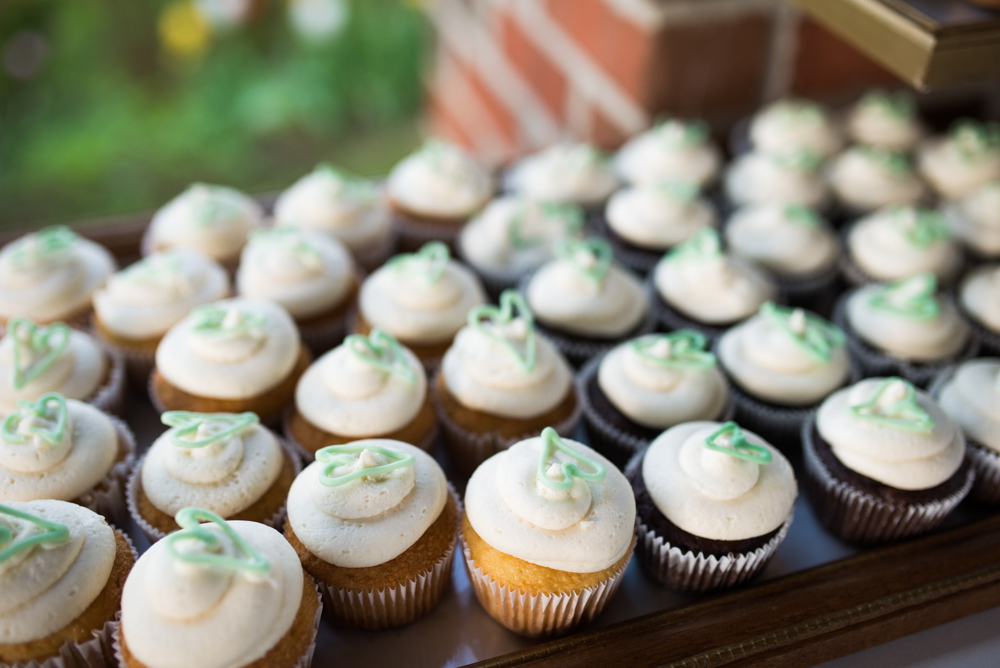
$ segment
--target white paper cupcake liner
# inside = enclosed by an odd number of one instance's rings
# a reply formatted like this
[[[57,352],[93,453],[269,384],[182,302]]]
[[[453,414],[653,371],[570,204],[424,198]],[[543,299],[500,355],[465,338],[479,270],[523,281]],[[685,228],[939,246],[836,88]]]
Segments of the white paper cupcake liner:
[[[352,318],[351,312],[355,310],[353,306],[339,318],[318,322],[302,324],[297,324],[302,341],[310,350],[315,358],[340,344],[348,333],[348,328]]]
[[[965,482],[959,490],[945,498],[925,503],[889,503],[834,477],[822,462],[816,452],[812,434],[813,423],[810,419],[802,428],[804,472],[807,481],[805,486],[818,519],[834,534],[850,543],[876,543],[922,534],[938,526],[971,490],[975,477],[975,470],[970,466]]]
[[[102,480],[93,488],[73,501],[104,516],[109,522],[118,526],[127,526],[128,513],[125,490],[135,462],[136,445],[134,436],[128,425],[119,419],[109,415],[114,427],[120,446],[126,450],[126,457],[121,461],[115,462]]]
[[[85,401],[105,412],[120,416],[124,414],[124,410],[126,379],[126,364],[123,354],[102,343],[100,345],[108,356],[109,366],[105,383],[99,387],[93,396]]]

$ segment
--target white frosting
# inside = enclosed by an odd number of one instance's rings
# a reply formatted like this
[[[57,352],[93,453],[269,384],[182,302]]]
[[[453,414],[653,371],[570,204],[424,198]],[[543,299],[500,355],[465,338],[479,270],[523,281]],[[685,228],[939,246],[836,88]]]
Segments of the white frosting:
[[[426,374],[418,358],[408,350],[402,347],[403,363],[410,369],[412,379],[401,373],[390,373],[365,361],[349,349],[349,343],[344,343],[321,357],[306,370],[296,388],[295,400],[297,411],[311,423],[329,433],[352,437],[375,436],[392,433],[406,426],[416,417],[426,400],[427,388]]]
[[[423,215],[445,218],[462,218],[470,216],[484,206],[494,193],[494,183],[489,173],[464,151],[456,146],[435,140],[426,144],[418,151],[406,157],[394,167],[388,177],[386,187],[389,198],[397,205],[406,210]]]
[[[465,323],[469,309],[486,302],[486,294],[479,280],[471,270],[455,261],[449,260],[439,278],[432,283],[418,266],[412,272],[396,265],[388,264],[375,271],[363,282],[359,297],[359,311],[370,325],[387,331],[402,342],[417,344],[434,344],[449,341]]]
[[[994,256],[1000,255],[1000,179],[985,184],[959,200],[946,203],[942,206],[942,211],[948,224],[954,235],[976,252],[983,255]]]
[[[125,644],[138,661],[150,668],[238,668],[262,658],[288,633],[302,603],[304,573],[295,551],[276,530],[258,522],[234,521],[228,524],[254,550],[269,563],[268,574],[262,578],[220,567],[184,563],[174,558],[168,550],[168,541],[162,540],[152,545],[136,563],[126,582],[122,597],[121,633]],[[217,533],[223,556],[244,558],[235,543],[214,525],[208,524],[202,528]],[[177,550],[201,553],[208,552],[199,540],[177,542]]]
[[[587,144],[556,144],[525,158],[513,166],[506,177],[506,184],[509,190],[535,200],[577,203],[586,206],[596,205],[605,201],[620,185],[613,170],[597,149]]]
[[[611,196],[606,208],[606,221],[610,228],[618,235],[635,245],[655,250],[663,250],[686,240],[702,229],[715,226],[717,222],[717,215],[711,204],[705,198],[679,196],[674,190],[662,182],[646,182],[640,185],[623,189]]]
[[[555,328],[584,336],[610,338],[622,336],[636,329],[646,316],[648,308],[646,293],[640,281],[630,271],[612,264],[600,281],[587,276],[568,259],[557,259],[544,266],[532,276],[526,291],[526,298],[538,321]]]
[[[723,413],[730,399],[725,380],[718,366],[702,369],[669,369],[645,359],[627,342],[611,350],[600,363],[597,380],[600,388],[611,403],[627,417],[645,427],[664,429],[683,422],[716,419]]]
[[[537,268],[553,257],[553,246],[563,240],[578,236],[583,224],[583,212],[573,204],[554,205],[533,201],[523,196],[505,195],[494,200],[463,228],[458,241],[464,257],[474,266],[494,271],[518,273],[529,271]]]
[[[1000,381],[1000,361],[996,358],[981,358],[966,362],[958,366],[953,375],[940,390],[937,398],[942,408],[962,429],[969,440],[996,451],[1000,451]]]
[[[45,371],[19,389],[15,388],[14,347],[13,332],[9,329],[0,342],[0,416],[16,410],[18,400],[34,400],[48,392],[58,392],[67,398],[84,400],[91,398],[104,383],[108,371],[109,361],[108,356],[92,337],[82,332],[69,329],[69,342],[64,351]],[[41,363],[48,354],[48,349],[33,357],[29,346],[25,343],[21,345],[20,361],[22,370],[29,370]]]
[[[739,386],[757,398],[789,406],[806,406],[816,403],[847,382],[850,374],[850,361],[846,346],[842,343],[831,347],[828,361],[810,354],[771,318],[763,314],[759,314],[724,333],[718,343],[718,354],[720,363]],[[804,327],[804,320],[798,320],[798,327]]]
[[[765,535],[777,529],[789,518],[797,492],[797,484],[791,465],[780,452],[756,434],[744,430],[743,434],[749,443],[765,448],[771,453],[772,461],[767,464],[760,464],[708,449],[704,442],[722,426],[719,422],[689,422],[669,429],[651,443],[643,458],[642,477],[648,493],[657,509],[672,523],[683,530],[698,537],[727,541],[747,539]]]
[[[194,331],[197,321],[197,311],[170,329],[160,342],[156,352],[156,369],[171,385],[198,396],[228,399],[242,399],[257,396],[282,382],[294,368],[300,353],[299,335],[294,322],[282,307],[271,302],[241,298],[222,301],[213,304],[226,310],[226,322],[236,324],[248,315],[264,317],[262,325],[234,334],[200,334]]]
[[[913,148],[923,135],[923,129],[918,119],[913,104],[912,96],[907,99],[899,99],[900,93],[887,94],[877,91],[864,97],[855,104],[848,113],[845,124],[845,130],[851,139],[859,143],[891,150],[907,151]]]
[[[142,491],[157,509],[172,516],[185,507],[191,506],[209,510],[225,518],[232,517],[253,505],[272,487],[281,472],[284,456],[275,436],[265,428],[254,424],[238,433],[200,448],[187,448],[174,445],[169,437],[176,429],[166,432],[154,441],[143,461],[141,473]],[[198,428],[196,438],[205,438],[221,429],[218,423],[207,422]]]
[[[847,322],[860,338],[895,357],[921,362],[931,362],[941,360],[959,353],[965,346],[969,336],[969,327],[951,300],[935,297],[940,307],[937,316],[926,319],[913,318],[873,307],[870,302],[883,286],[869,285],[861,288],[848,298],[846,309]]]
[[[847,249],[855,263],[867,274],[877,280],[890,281],[929,271],[946,280],[955,274],[960,266],[962,257],[958,245],[950,238],[937,239],[926,245],[919,245],[910,239],[909,232],[915,227],[917,215],[935,215],[931,212],[911,207],[886,207],[858,220],[847,237]]]
[[[952,199],[961,198],[988,182],[1000,179],[1000,144],[985,146],[978,145],[969,135],[961,132],[957,133],[953,130],[948,136],[927,139],[920,148],[917,156],[919,171],[941,196]]]
[[[62,440],[53,444],[29,432],[28,428],[34,426],[45,429],[55,429],[56,420],[29,416],[20,420],[17,432],[24,437],[25,443],[12,443],[0,438],[0,478],[4,479],[0,491],[0,501],[29,501],[37,499],[56,499],[72,501],[91,490],[105,478],[119,454],[118,436],[110,418],[93,406],[74,400],[66,400],[67,420]]]
[[[246,242],[249,232],[262,225],[264,214],[262,207],[253,199],[232,188],[202,184],[194,184],[156,212],[149,226],[148,233],[153,249],[181,247],[197,250],[216,260],[223,261],[235,259]]]
[[[693,127],[693,123],[671,120],[660,124],[632,138],[624,144],[615,156],[614,168],[624,182],[635,184],[642,184],[658,182],[664,179],[683,179],[692,181],[703,187],[716,179],[723,159],[718,148]]]
[[[326,464],[316,462],[305,468],[292,485],[288,500],[288,520],[296,536],[310,553],[329,563],[346,568],[363,568],[381,565],[399,556],[416,543],[439,517],[447,501],[447,482],[441,468],[431,456],[414,446],[398,441],[382,439],[369,439],[349,444],[356,447],[375,446],[415,457],[414,464],[375,476],[362,476],[336,487],[322,485],[321,473]],[[351,458],[351,462],[332,469],[333,476],[348,475],[356,471],[386,464],[390,459],[374,451],[366,449]]]
[[[778,276],[793,277],[809,276],[831,268],[836,262],[840,253],[840,243],[830,225],[809,210],[802,216],[796,214],[797,209],[782,204],[767,204],[743,207],[734,212],[727,223],[724,231],[727,244],[731,253],[756,263]]]
[[[27,317],[37,322],[48,323],[73,316],[88,308],[92,295],[116,269],[115,261],[107,250],[98,244],[74,235],[69,247],[61,251],[42,253],[34,251],[39,245],[39,233],[31,233],[5,246],[0,252],[0,317],[7,320],[19,316]]]
[[[822,157],[829,157],[838,151],[842,143],[839,131],[826,112],[817,104],[803,100],[786,99],[773,103],[759,112],[752,120],[749,131],[751,142],[756,150],[765,153],[780,153],[792,150],[808,150]]]
[[[827,185],[820,170],[812,164],[796,164],[796,159],[788,154],[775,154],[752,152],[738,157],[727,167],[724,178],[725,191],[730,200],[739,205],[747,204],[790,203],[819,207],[825,204],[829,195]]]
[[[541,336],[536,337],[536,358],[534,366],[529,370],[524,369],[505,346],[484,333],[465,326],[458,333],[453,344],[444,355],[441,365],[441,372],[448,390],[463,406],[493,415],[515,419],[530,419],[544,414],[558,406],[572,389],[572,372],[564,357],[548,340]],[[516,319],[505,325],[484,324],[483,328],[520,346],[524,346],[526,332],[523,321]]]
[[[959,291],[959,298],[965,311],[981,324],[994,332],[1000,332],[1000,265],[993,264],[979,267],[971,271],[963,281]]]
[[[726,324],[736,322],[752,315],[766,301],[774,299],[775,287],[763,272],[742,258],[723,255],[717,257],[695,258],[680,258],[667,256],[658,263],[654,270],[654,283],[661,297],[670,305],[689,317],[707,324]]]
[[[821,406],[816,417],[816,428],[835,456],[849,469],[883,484],[902,490],[918,490],[932,488],[946,481],[957,471],[965,455],[965,440],[961,431],[935,401],[922,391],[915,392],[918,406],[929,414],[934,423],[933,429],[927,432],[908,431],[858,416],[849,408],[870,402],[886,379],[870,378],[832,394]],[[882,394],[883,400],[887,405],[901,398],[902,380],[899,385]]]
[[[28,502],[8,504],[15,509],[67,526],[70,538],[65,543],[46,543],[19,553],[0,565],[0,645],[32,642],[42,639],[66,627],[90,606],[107,584],[116,556],[116,540],[114,532],[101,516],[76,504],[54,500],[37,500]],[[13,531],[15,540],[23,540],[46,531],[31,522],[0,513],[0,523]]]
[[[576,478],[570,491],[562,492],[551,489],[538,480],[537,469],[543,450],[543,438],[537,437],[522,441],[495,455],[479,466],[470,479],[465,494],[465,510],[471,526],[485,542],[500,552],[546,568],[575,573],[591,573],[610,568],[625,556],[631,544],[635,518],[635,502],[629,482],[612,463],[587,446],[567,439],[562,440],[567,446],[604,467],[607,475],[601,481],[586,481]],[[574,460],[560,450],[554,450],[547,460],[546,474],[552,479],[563,480],[558,466]],[[578,463],[582,470],[591,471],[591,467]]]
[[[342,303],[354,284],[354,264],[346,247],[334,238],[306,230],[270,231],[261,235],[253,235],[242,251],[240,265],[236,278],[237,289],[240,295],[252,299],[266,299],[280,304],[293,318],[304,320],[330,311]]]
[[[116,336],[137,340],[158,338],[197,306],[224,298],[229,294],[229,282],[225,271],[217,262],[194,250],[177,248],[151,254],[139,262],[109,277],[106,287],[95,292],[93,299],[94,307],[101,326]]]
[[[913,171],[905,155],[889,153],[863,146],[854,146],[837,156],[829,166],[829,179],[831,187],[840,201],[853,210],[868,211],[887,205],[915,204],[925,196],[925,186]]]

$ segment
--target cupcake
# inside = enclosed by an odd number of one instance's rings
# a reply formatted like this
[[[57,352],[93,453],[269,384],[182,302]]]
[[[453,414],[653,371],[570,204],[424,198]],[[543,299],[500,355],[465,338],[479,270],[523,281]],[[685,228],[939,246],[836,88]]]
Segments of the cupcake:
[[[46,228],[24,236],[0,249],[0,326],[17,317],[26,317],[41,325],[61,321],[82,326],[86,326],[91,310],[91,296],[117,268],[110,253],[102,246],[78,236],[67,227],[59,226]]]
[[[829,183],[836,198],[842,207],[851,212],[867,212],[889,205],[914,205],[926,198],[926,188],[914,171],[906,155],[901,152],[865,145],[855,145],[835,157],[828,168]]]
[[[662,326],[669,331],[686,328],[696,329],[713,340],[728,327],[753,315],[764,302],[775,299],[776,285],[763,271],[751,263],[733,254],[723,254],[718,232],[708,228],[666,254],[651,273],[649,279],[652,296],[652,306]]]
[[[838,151],[842,144],[842,138],[837,125],[820,105],[810,101],[797,99],[784,99],[773,103],[758,112],[752,120],[749,131],[750,141],[755,150],[762,153],[777,154],[795,150],[803,150],[811,152],[821,159],[829,157]]]
[[[815,207],[824,207],[829,199],[829,190],[820,168],[821,163],[816,154],[806,151],[786,151],[778,153],[751,152],[738,157],[728,166],[724,175],[724,190],[731,204],[737,206],[752,204],[797,204]]]
[[[307,461],[311,461],[316,451],[328,445],[349,443],[358,440],[376,438],[407,442],[430,452],[437,438],[437,419],[428,391],[426,373],[418,358],[387,333],[377,328],[368,336],[352,334],[338,347],[320,358],[303,374],[296,388],[294,408],[289,411],[284,430]]]
[[[182,508],[194,505],[209,510],[226,519],[256,521],[280,529],[284,520],[285,500],[293,480],[301,468],[297,454],[283,445],[272,432],[260,425],[256,414],[206,414],[175,411],[161,415],[162,422],[171,428],[154,441],[132,475],[127,489],[129,510],[136,524],[153,543],[180,528],[173,518]]]
[[[134,459],[135,443],[131,432],[125,424],[88,404],[65,398],[56,393],[46,393],[33,402],[21,401],[17,410],[7,415],[0,426],[0,476],[5,482],[0,488],[0,502],[56,499],[73,502],[99,513],[120,526],[127,517],[124,489]]]
[[[868,285],[846,293],[838,302],[834,317],[838,326],[847,333],[850,350],[865,376],[894,374],[903,376],[916,385],[924,386],[946,365],[975,356],[979,343],[970,334],[970,327],[948,295],[936,294],[936,281],[933,274],[925,273],[887,285]]]
[[[977,339],[984,353],[991,355],[1000,355],[1000,265],[992,264],[978,267],[969,272],[960,285],[957,296],[959,305],[971,324],[973,337]]]
[[[925,140],[918,153],[918,167],[922,175],[943,198],[954,199],[963,197],[989,181],[1000,179],[1000,125],[993,123],[983,123],[970,119],[960,119],[953,124],[947,136]]]
[[[619,345],[606,354],[591,360],[581,371],[578,378],[579,392],[589,444],[622,468],[633,455],[644,448],[663,431],[680,423],[702,420],[722,420],[730,418],[734,408],[725,378],[719,369],[715,355],[708,351],[706,336],[692,330],[680,330],[667,334],[650,334]]]
[[[407,443],[384,439],[365,439],[348,444],[325,447],[316,453],[316,460],[295,479],[288,497],[288,517],[284,532],[307,571],[316,578],[332,619],[341,624],[371,630],[403,626],[429,613],[438,603],[450,583],[460,505],[456,494],[450,489],[440,466],[430,455]]]
[[[136,558],[134,549],[125,535],[107,524],[100,515],[74,504],[56,500],[0,503],[0,589],[4,594],[4,605],[0,613],[0,667],[41,666],[47,668],[78,666],[103,667],[111,653],[111,636],[115,627],[123,586]]]
[[[478,467],[467,485],[461,529],[462,546],[473,591],[486,612],[502,625],[520,635],[534,637],[564,634],[596,618],[616,591],[633,553],[635,505],[627,480],[606,458],[582,444],[561,438],[553,428],[546,428],[541,436],[524,440],[493,456]]]
[[[345,246],[335,239],[312,231],[293,228],[276,228],[253,232],[243,250],[236,278],[237,291],[241,297],[273,301],[282,306],[294,319],[304,342],[316,353],[323,352],[340,343],[346,334],[348,318],[353,308],[359,282],[353,261]]]
[[[254,199],[232,188],[196,183],[158,210],[153,217],[143,239],[142,246],[144,255],[169,248],[181,247],[198,251],[217,261],[229,271],[235,270],[241,251],[247,240],[250,231],[262,226],[264,218],[264,209]]]
[[[937,211],[909,206],[890,206],[878,210],[855,222],[845,230],[846,250],[842,263],[842,270],[846,278],[855,285],[873,282],[885,282],[902,279],[923,272],[932,272],[944,284],[955,278],[962,265],[961,249],[951,236],[943,218]]]
[[[9,322],[5,335],[0,340],[0,416],[15,412],[21,400],[33,401],[45,393],[57,392],[66,398],[84,401],[106,412],[122,413],[125,384],[125,365],[121,356],[105,349],[87,333],[73,329],[62,323],[54,323],[48,326],[39,326],[25,318],[16,318]]]
[[[207,413],[256,413],[265,424],[274,424],[292,400],[296,383],[312,360],[308,350],[301,342],[294,321],[282,307],[272,302],[239,298],[199,306],[166,333],[156,350],[156,367],[150,379],[150,396],[159,412],[179,410]]]
[[[431,388],[431,395],[443,429],[444,441],[455,469],[467,476],[485,459],[519,441],[537,435],[547,426],[554,426],[557,432],[566,436],[574,432],[581,411],[573,382],[573,374],[565,358],[551,342],[536,332],[532,313],[523,297],[510,289],[501,295],[499,308],[487,305],[476,307],[469,312],[466,325],[456,336],[453,344],[446,353]]]
[[[874,90],[867,93],[849,109],[845,121],[845,132],[851,140],[858,143],[892,151],[911,151],[923,136],[924,131],[918,116],[913,94],[907,91],[899,90],[891,92],[880,90]]]
[[[276,227],[298,227],[327,235],[341,242],[351,253],[358,264],[368,271],[372,271],[385,262],[394,252],[396,239],[389,212],[381,199],[378,186],[373,182],[323,163],[309,174],[303,177],[279,195],[274,204],[274,223]]]
[[[152,254],[108,278],[107,284],[93,294],[94,315],[92,319],[92,330],[106,345],[124,356],[131,376],[139,387],[145,384],[152,369],[156,347],[166,331],[197,306],[225,298],[229,295],[229,281],[225,270],[215,261],[196,251],[178,248]]]
[[[852,380],[852,367],[844,334],[840,329],[816,315],[799,308],[785,308],[768,301],[760,309],[757,315],[730,329],[718,339],[716,352],[720,365],[732,381],[736,407],[736,420],[743,426],[759,434],[787,452],[796,450],[802,425],[825,397]]]
[[[832,533],[851,543],[875,543],[922,534],[940,524],[970,490],[975,475],[966,455],[966,443],[961,431],[936,402],[902,378],[869,378],[829,396],[812,419],[804,425],[802,434],[805,469],[805,488],[817,516]]]
[[[620,184],[607,158],[597,148],[585,143],[567,143],[554,145],[527,157],[512,166],[506,174],[504,182],[506,190],[538,201],[573,203],[583,207],[590,213],[598,212]]]
[[[700,194],[697,187],[689,182],[664,180],[666,181],[649,181],[620,190],[611,197],[605,211],[603,233],[611,243],[617,259],[632,270],[645,274],[653,268],[666,250],[689,239],[701,230],[717,226],[718,216],[714,206]]]
[[[832,298],[839,270],[840,243],[830,224],[812,208],[800,205],[771,204],[743,207],[735,211],[725,225],[724,234],[727,247],[732,254],[762,267],[773,277],[778,289],[791,303],[817,305],[822,298]]]
[[[470,269],[451,259],[448,248],[443,242],[428,242],[416,253],[398,255],[368,277],[362,284],[358,301],[358,312],[354,328],[355,333],[367,334],[376,327],[390,334],[415,354],[429,371],[434,369],[462,326],[470,309],[488,301],[481,282]]]
[[[707,124],[699,120],[668,119],[658,123],[652,128],[632,138],[621,147],[614,158],[613,167],[622,181],[634,185],[660,182],[666,180],[684,180],[692,182],[703,188],[710,186],[717,178],[722,162],[720,149],[711,140]]]
[[[653,331],[656,321],[649,308],[647,294],[640,280],[628,270],[616,265],[612,260],[612,250],[609,243],[597,237],[584,240],[567,240],[556,248],[557,259],[543,266],[524,283],[523,291],[540,332],[549,338],[573,364],[579,365],[594,356],[609,349],[623,339]]]
[[[793,505],[799,490],[791,465],[780,452],[756,434],[743,429],[734,422],[695,421],[675,426],[660,435],[630,463],[626,473],[635,495],[639,561],[647,573],[663,586],[686,591],[715,590],[740,585],[761,572],[785,537],[793,518]]]
[[[427,242],[438,238],[453,246],[463,225],[484,207],[492,197],[495,189],[493,179],[489,173],[462,149],[439,140],[429,140],[418,151],[405,158],[393,168],[386,181],[385,194],[395,227],[399,234],[400,248],[412,252]]]
[[[947,202],[942,205],[942,211],[946,223],[954,236],[977,258],[986,258],[993,259],[1000,258],[1000,178],[986,183],[960,199]]]
[[[152,545],[138,560],[125,583],[121,603],[121,621],[114,642],[115,656],[121,668],[204,668],[222,666],[240,667],[307,668],[311,663],[322,606],[311,578],[304,571],[293,549],[278,531],[258,522],[228,521],[204,509],[186,508],[177,514],[176,521],[183,529]]]
[[[505,289],[516,287],[520,279],[553,258],[552,246],[566,239],[579,237],[582,233],[584,222],[582,209],[574,204],[537,202],[522,196],[506,195],[494,200],[462,230],[457,245],[459,256],[476,271],[489,293],[495,297]]]

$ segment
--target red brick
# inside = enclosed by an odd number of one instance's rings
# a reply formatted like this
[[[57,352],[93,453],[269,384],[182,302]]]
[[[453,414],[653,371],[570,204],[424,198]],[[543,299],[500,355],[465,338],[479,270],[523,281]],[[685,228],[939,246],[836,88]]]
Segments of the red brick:
[[[432,88],[427,95],[427,110],[428,122],[431,135],[453,142],[470,150],[475,148],[474,143],[464,129],[458,118],[445,102],[442,92]]]
[[[838,98],[874,85],[898,85],[899,81],[896,77],[866,56],[820,25],[806,17],[799,22],[792,86],[792,91],[797,94],[817,98]]]
[[[491,124],[499,130],[505,142],[510,145],[516,144],[520,135],[517,120],[506,105],[496,95],[493,90],[484,81],[478,71],[457,57],[451,59],[462,76],[466,85],[470,87],[489,117]]]
[[[506,13],[501,13],[496,17],[501,47],[513,68],[518,72],[556,119],[565,119],[568,89],[567,77],[534,43],[523,31],[515,18]]]

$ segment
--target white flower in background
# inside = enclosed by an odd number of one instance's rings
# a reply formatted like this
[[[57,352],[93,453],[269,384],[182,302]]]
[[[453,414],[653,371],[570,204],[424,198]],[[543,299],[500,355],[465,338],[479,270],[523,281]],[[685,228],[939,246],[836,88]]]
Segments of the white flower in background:
[[[226,30],[235,28],[244,24],[249,18],[252,7],[252,0],[196,0],[196,7],[209,25],[218,30]]]
[[[342,31],[348,22],[350,9],[346,0],[289,0],[289,20],[292,27],[299,37],[309,41],[319,41],[334,37]]]

